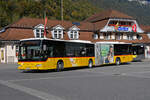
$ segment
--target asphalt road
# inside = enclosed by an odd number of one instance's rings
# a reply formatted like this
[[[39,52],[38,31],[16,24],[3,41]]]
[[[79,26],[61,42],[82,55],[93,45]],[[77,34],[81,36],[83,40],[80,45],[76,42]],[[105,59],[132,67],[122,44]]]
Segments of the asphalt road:
[[[50,71],[38,72],[24,72],[17,70],[16,64],[0,64],[0,100],[150,100],[150,63],[149,61],[146,61],[142,62],[133,62],[128,64],[124,64],[120,66],[111,65],[107,66],[96,67],[91,69],[85,68],[68,69],[61,72]]]

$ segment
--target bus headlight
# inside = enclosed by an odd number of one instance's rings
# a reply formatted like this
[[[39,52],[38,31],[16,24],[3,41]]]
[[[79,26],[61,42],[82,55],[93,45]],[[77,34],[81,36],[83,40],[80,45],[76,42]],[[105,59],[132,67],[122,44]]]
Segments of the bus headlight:
[[[41,64],[37,64],[36,67],[41,67],[43,65]]]

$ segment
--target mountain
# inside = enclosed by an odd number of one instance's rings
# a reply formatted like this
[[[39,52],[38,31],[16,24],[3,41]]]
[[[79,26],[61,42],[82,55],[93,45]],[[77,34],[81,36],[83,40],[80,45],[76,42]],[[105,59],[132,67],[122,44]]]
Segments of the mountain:
[[[150,0],[127,0],[131,2],[135,1],[141,4],[146,5],[150,4]]]
[[[128,0],[130,1],[126,0],[87,0],[98,7],[105,9],[103,10],[110,9],[114,9],[127,14],[130,16],[132,16],[137,19],[137,20],[140,24],[149,25],[150,25],[150,4],[145,5],[138,2],[143,1],[141,0]],[[149,2],[148,0],[147,2]]]

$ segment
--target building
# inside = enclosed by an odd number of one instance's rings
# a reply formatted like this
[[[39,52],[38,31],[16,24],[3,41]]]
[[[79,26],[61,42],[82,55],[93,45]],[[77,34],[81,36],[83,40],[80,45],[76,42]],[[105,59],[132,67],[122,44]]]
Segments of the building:
[[[145,34],[144,30],[139,26],[136,20],[130,16],[114,10],[107,10],[100,13],[94,15],[81,22],[60,21],[58,20],[48,20],[46,27],[47,38],[55,39],[70,40],[88,40],[93,42],[102,41],[115,41],[132,43],[136,43],[149,44],[149,38],[147,34]],[[0,62],[3,63],[17,62],[18,50],[18,44],[20,39],[31,38],[44,38],[44,19],[28,18],[22,18],[16,22],[6,27],[0,34],[1,43],[0,52]]]
[[[141,25],[141,27],[145,32],[147,36],[147,39],[145,36],[146,39],[144,40],[148,40],[144,43],[145,45],[145,58],[146,58],[150,59],[150,26],[147,26]]]

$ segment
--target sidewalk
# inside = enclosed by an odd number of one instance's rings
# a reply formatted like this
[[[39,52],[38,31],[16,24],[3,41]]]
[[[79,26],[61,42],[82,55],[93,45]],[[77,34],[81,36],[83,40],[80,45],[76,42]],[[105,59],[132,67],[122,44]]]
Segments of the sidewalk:
[[[17,63],[15,63],[9,64],[11,63],[8,64],[4,63],[0,63],[0,69],[11,68],[17,68],[18,64],[17,66]]]
[[[146,58],[141,61],[145,62],[150,62],[150,58]]]

